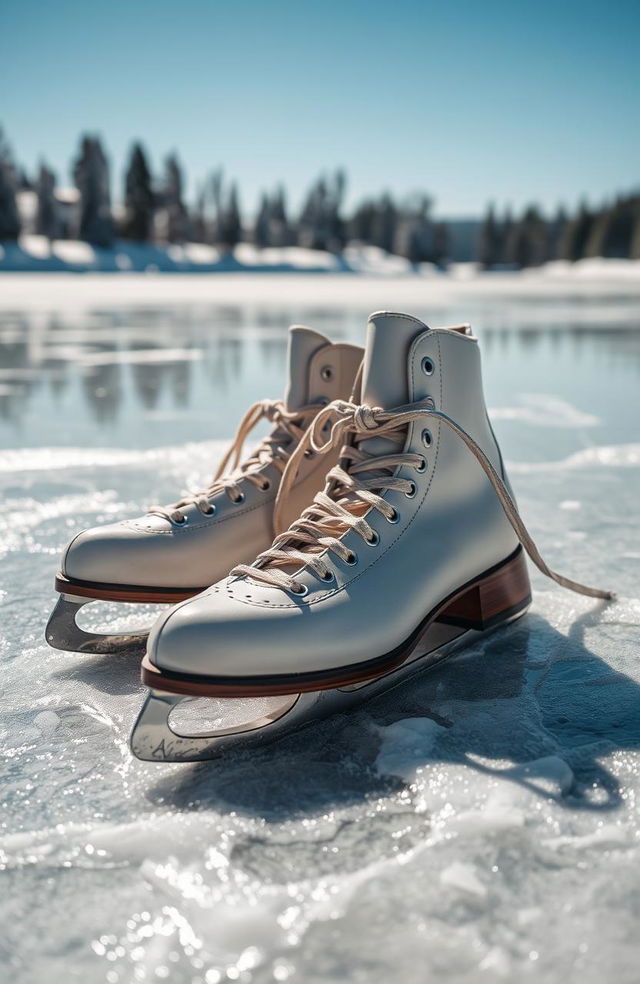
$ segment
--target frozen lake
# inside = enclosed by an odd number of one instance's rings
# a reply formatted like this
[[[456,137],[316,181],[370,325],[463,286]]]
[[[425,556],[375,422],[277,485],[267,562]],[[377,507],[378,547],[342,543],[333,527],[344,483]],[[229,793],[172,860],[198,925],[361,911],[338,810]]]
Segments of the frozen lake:
[[[0,834],[0,966],[15,984],[170,982],[174,984],[368,982],[553,982],[636,984],[638,979],[640,900],[640,479],[640,296],[636,286],[562,293],[433,291],[425,283],[403,306],[397,285],[388,288],[393,308],[405,306],[433,326],[469,320],[481,340],[487,400],[525,521],[550,564],[565,574],[618,591],[618,601],[606,607],[557,588],[536,574],[534,607],[525,619],[375,702],[257,751],[234,752],[210,764],[161,766],[133,761],[126,740],[143,695],[134,658],[83,657],[51,650],[42,639],[60,550],[77,529],[133,515],[207,479],[248,403],[282,393],[287,324],[300,321],[343,340],[362,341],[367,311],[385,305],[384,288],[343,299],[329,277],[316,280],[316,294],[287,293],[287,279],[273,278],[263,299],[246,277],[234,303],[228,283],[215,304],[199,282],[197,300],[129,296],[107,278],[94,305],[81,277],[61,289],[54,275],[36,297],[0,305],[0,605],[2,776]],[[127,616],[90,607],[87,624],[127,624]]]

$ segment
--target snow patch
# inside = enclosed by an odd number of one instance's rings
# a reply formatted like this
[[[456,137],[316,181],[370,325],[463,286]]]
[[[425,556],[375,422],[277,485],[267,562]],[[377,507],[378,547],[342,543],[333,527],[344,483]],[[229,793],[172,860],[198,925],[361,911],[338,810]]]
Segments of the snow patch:
[[[476,868],[472,864],[456,861],[441,872],[440,877],[440,882],[443,886],[453,888],[462,892],[480,899],[486,898],[487,890],[478,877]]]
[[[430,755],[439,737],[446,729],[429,718],[407,718],[378,729],[383,738],[382,744],[376,760],[375,767],[379,775],[394,775],[410,781],[418,764],[423,764],[425,759]]]

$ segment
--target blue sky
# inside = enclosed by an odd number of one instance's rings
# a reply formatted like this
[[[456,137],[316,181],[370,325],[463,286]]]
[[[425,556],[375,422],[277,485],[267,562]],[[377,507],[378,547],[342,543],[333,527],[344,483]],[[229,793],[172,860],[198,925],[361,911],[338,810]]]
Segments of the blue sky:
[[[449,216],[480,214],[489,199],[519,207],[532,199],[551,209],[560,201],[573,205],[583,193],[595,202],[616,191],[640,186],[640,2],[458,0],[454,3],[405,0],[325,0],[321,3],[257,0],[114,0],[99,2],[0,0],[0,119],[19,159],[31,168],[43,154],[68,184],[68,164],[83,130],[102,134],[113,166],[114,191],[119,197],[123,164],[132,138],[141,137],[157,171],[166,153],[176,148],[189,174],[189,189],[218,163],[239,182],[244,203],[252,208],[259,190],[283,179],[295,203],[319,170],[346,166],[351,201],[387,188],[399,194],[428,189],[434,196],[438,213]]]

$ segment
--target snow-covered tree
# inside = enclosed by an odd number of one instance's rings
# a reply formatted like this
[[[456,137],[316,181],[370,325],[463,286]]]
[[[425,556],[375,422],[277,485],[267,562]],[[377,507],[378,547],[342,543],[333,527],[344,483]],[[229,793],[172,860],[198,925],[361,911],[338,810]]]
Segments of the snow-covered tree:
[[[108,248],[112,246],[114,237],[114,229],[110,203],[109,167],[99,138],[86,136],[82,139],[80,152],[73,169],[75,183],[80,192],[80,205],[79,238],[101,248]]]
[[[151,175],[143,148],[140,143],[135,143],[132,148],[125,177],[125,217],[123,225],[123,234],[126,238],[138,242],[147,242],[151,236],[154,208],[154,197],[151,181]]]
[[[55,196],[55,187],[56,181],[54,172],[43,162],[40,166],[36,186],[37,201],[36,222],[36,232],[40,235],[44,236],[51,241],[59,237],[60,233],[60,223],[59,208]]]

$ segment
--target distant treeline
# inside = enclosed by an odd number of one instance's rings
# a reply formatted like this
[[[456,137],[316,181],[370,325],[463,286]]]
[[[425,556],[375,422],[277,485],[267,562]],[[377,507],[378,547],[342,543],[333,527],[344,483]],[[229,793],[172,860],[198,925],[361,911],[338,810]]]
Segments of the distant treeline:
[[[339,254],[348,243],[370,244],[415,263],[429,262],[443,267],[455,257],[449,222],[433,220],[431,196],[420,193],[398,201],[389,192],[361,202],[349,216],[345,210],[346,175],[342,170],[314,181],[298,213],[290,210],[283,186],[262,194],[255,218],[250,222],[243,216],[237,184],[226,180],[221,169],[213,171],[190,204],[185,201],[183,170],[175,153],[167,156],[161,176],[153,176],[145,150],[138,141],[132,145],[125,173],[122,204],[112,205],[109,163],[99,137],[84,135],[72,166],[74,189],[59,188],[53,171],[43,162],[33,177],[18,166],[0,130],[0,242],[16,241],[22,232],[34,232],[50,239],[75,238],[108,250],[118,238],[138,243],[205,243],[231,253],[240,241],[249,241],[261,248],[297,245]],[[574,261],[587,257],[640,258],[640,193],[632,193],[595,209],[584,203],[573,215],[560,208],[555,216],[547,217],[533,204],[519,214],[497,213],[493,205],[479,224],[474,258],[487,269],[532,267],[555,259]]]

